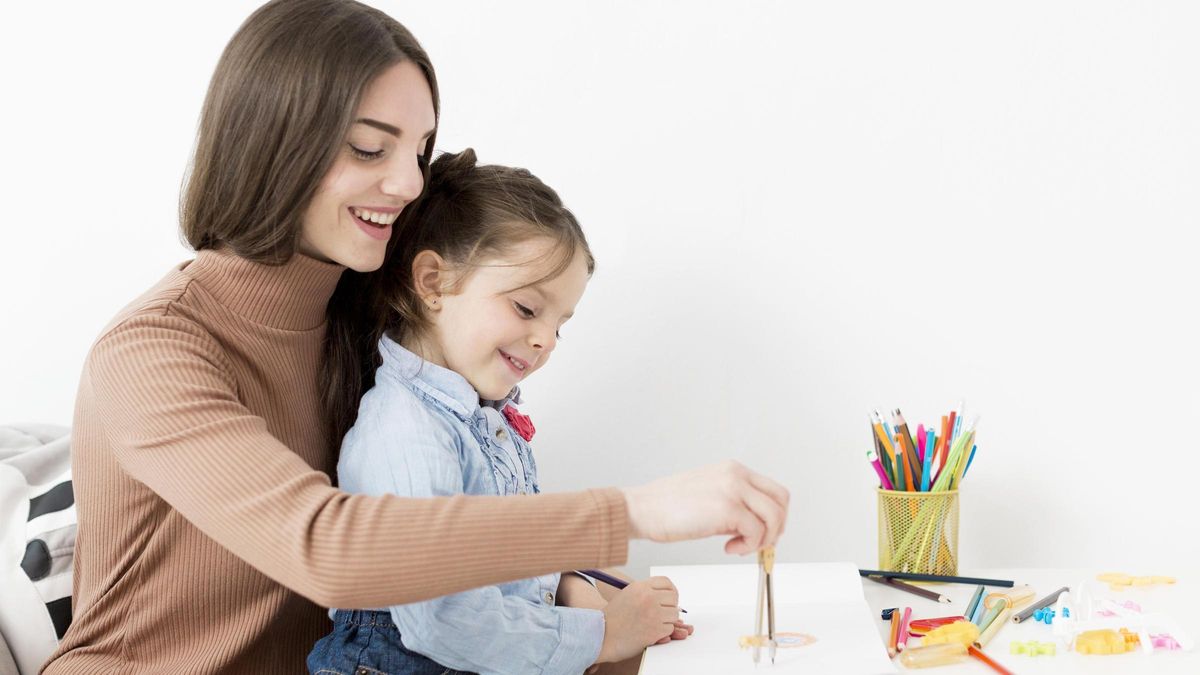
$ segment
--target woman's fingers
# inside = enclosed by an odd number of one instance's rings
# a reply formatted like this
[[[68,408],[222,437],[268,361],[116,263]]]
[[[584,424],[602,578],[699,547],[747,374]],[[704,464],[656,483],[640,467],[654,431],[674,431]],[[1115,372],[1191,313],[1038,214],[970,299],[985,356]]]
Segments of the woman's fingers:
[[[700,538],[715,535],[732,535],[726,545],[726,550],[732,553],[749,553],[767,545],[773,545],[783,531],[787,515],[788,492],[783,486],[768,478],[752,471],[736,461],[729,460],[721,463],[664,478],[645,485],[624,489],[632,536],[666,542]]]

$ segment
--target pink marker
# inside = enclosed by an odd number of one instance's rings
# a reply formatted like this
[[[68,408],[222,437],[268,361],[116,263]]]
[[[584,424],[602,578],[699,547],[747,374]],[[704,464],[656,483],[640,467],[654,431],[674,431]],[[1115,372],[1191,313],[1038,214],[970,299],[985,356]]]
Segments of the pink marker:
[[[911,607],[905,607],[901,620],[899,628],[899,635],[897,643],[897,650],[902,651],[906,646],[906,642],[909,636],[909,623],[912,611]]]
[[[869,460],[880,479],[880,483],[883,489],[890,490],[894,489],[892,484],[888,478],[881,465],[880,459],[873,449],[867,452],[868,461]]]
[[[926,433],[923,424],[919,424],[917,432],[917,448],[918,458],[923,464],[924,462],[926,439]]]

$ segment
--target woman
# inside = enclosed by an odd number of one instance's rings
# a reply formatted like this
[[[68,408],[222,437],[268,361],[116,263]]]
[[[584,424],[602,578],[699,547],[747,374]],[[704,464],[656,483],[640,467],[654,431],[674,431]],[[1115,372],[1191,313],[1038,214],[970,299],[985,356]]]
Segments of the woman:
[[[79,517],[72,625],[44,670],[48,672],[300,672],[309,647],[329,628],[322,607],[377,607],[418,601],[479,586],[568,569],[622,564],[630,537],[667,541],[728,534],[727,551],[744,553],[775,542],[786,518],[787,490],[731,461],[634,488],[516,498],[465,497],[418,499],[348,495],[330,485],[336,441],[353,420],[345,401],[362,394],[374,365],[361,357],[379,335],[370,272],[382,265],[398,214],[421,194],[437,127],[437,84],[429,59],[409,32],[385,14],[349,0],[275,0],[256,11],[233,37],[219,61],[205,102],[192,171],[181,208],[182,228],[198,254],[124,309],[98,338],[84,366],[76,405],[73,462]],[[536,541],[504,545],[515,527],[540,533]]]

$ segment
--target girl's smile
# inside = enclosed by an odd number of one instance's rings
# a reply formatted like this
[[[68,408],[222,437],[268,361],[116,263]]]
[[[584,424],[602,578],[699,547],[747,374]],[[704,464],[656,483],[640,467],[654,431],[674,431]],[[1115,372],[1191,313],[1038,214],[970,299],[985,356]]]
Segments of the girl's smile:
[[[439,301],[430,304],[430,328],[424,336],[406,339],[404,346],[431,362],[457,372],[465,378],[484,400],[502,400],[514,386],[546,364],[558,341],[558,331],[572,315],[589,279],[587,255],[580,249],[575,250],[567,266],[556,276],[546,278],[564,256],[558,241],[542,235],[513,245],[506,254],[482,260],[463,271],[457,270],[431,251],[420,253],[414,263],[414,277],[420,290],[424,279],[430,289],[421,295],[437,295]]]

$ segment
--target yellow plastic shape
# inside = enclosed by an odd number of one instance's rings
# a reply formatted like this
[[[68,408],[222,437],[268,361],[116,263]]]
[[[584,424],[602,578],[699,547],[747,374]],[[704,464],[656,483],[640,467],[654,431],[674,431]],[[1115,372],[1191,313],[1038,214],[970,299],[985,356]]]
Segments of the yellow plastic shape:
[[[1120,587],[1135,586],[1144,586],[1160,584],[1172,584],[1176,583],[1176,578],[1169,576],[1157,575],[1135,576],[1122,573],[1110,573],[1099,574],[1096,579],[1109,584],[1112,590],[1124,590]]]
[[[1017,655],[1025,654],[1029,656],[1047,655],[1052,656],[1056,655],[1056,645],[1052,642],[1041,642],[1034,640],[1026,642],[1015,641],[1010,642],[1010,654]]]
[[[959,621],[954,623],[941,626],[931,631],[922,638],[922,645],[930,645],[948,643],[958,643],[965,647],[973,644],[979,637],[980,632],[976,625],[968,621]]]
[[[1133,648],[1121,634],[1111,629],[1085,631],[1077,636],[1075,642],[1075,649],[1078,653],[1085,654],[1108,655],[1125,653]]]
[[[967,646],[956,642],[944,643],[907,648],[900,655],[900,661],[906,668],[918,668],[931,667],[952,664],[965,659],[967,655]]]
[[[1130,585],[1132,582],[1132,578],[1130,575],[1121,573],[1104,573],[1097,576],[1097,580],[1110,584],[1123,585]]]
[[[739,647],[743,649],[751,647],[761,647],[766,646],[766,636],[760,635],[752,635],[748,636],[741,636],[738,641]]]
[[[1135,633],[1130,631],[1125,628],[1121,628],[1119,634],[1124,641],[1125,642],[1127,651],[1134,651],[1140,644],[1140,637]]]

